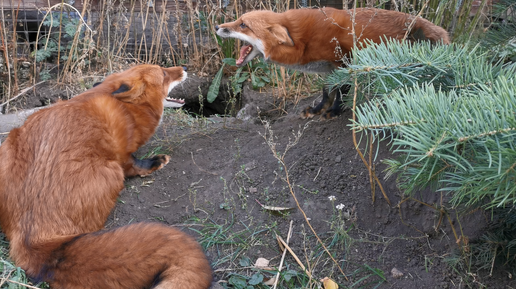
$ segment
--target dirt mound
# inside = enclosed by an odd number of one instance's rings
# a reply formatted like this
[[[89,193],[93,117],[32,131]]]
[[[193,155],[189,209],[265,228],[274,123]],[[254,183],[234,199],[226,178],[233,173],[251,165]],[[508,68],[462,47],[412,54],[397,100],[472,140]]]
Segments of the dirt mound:
[[[474,276],[463,276],[464,270],[453,264],[454,250],[458,248],[451,224],[434,209],[420,202],[410,200],[400,203],[403,196],[396,186],[395,177],[384,180],[382,159],[393,157],[384,143],[376,153],[376,170],[391,203],[387,203],[377,186],[376,199],[373,203],[368,172],[355,150],[349,125],[351,116],[349,110],[339,117],[330,121],[304,120],[298,117],[300,111],[319,96],[304,100],[297,106],[287,107],[288,114],[281,115],[272,105],[273,101],[270,93],[258,93],[246,88],[242,101],[243,110],[234,118],[194,118],[181,111],[167,111],[154,138],[138,152],[139,157],[160,153],[171,154],[171,162],[163,169],[147,177],[129,179],[120,195],[118,204],[106,225],[112,227],[150,220],[180,227],[196,237],[206,249],[218,279],[230,288],[238,282],[252,286],[260,276],[271,278],[274,274],[252,269],[255,260],[260,257],[271,260],[270,266],[277,267],[282,256],[275,236],[279,235],[286,240],[290,222],[294,223],[289,245],[316,280],[328,276],[340,283],[350,285],[362,279],[356,286],[387,288],[459,288],[481,284],[494,288],[507,288],[516,286],[515,281],[502,272],[495,272],[493,277],[488,277],[489,272],[483,271]],[[455,228],[473,240],[482,234],[488,219],[480,209],[469,213],[457,220],[455,212],[449,212]],[[308,287],[311,281],[288,253],[280,288]],[[298,205],[304,211],[312,226],[347,275],[348,282],[318,243]],[[441,204],[441,194],[427,190],[420,192],[414,197],[429,204]],[[262,120],[271,125],[269,131]],[[285,166],[274,156],[279,155]],[[263,206],[279,207],[283,210]],[[290,192],[294,191],[297,201]]]

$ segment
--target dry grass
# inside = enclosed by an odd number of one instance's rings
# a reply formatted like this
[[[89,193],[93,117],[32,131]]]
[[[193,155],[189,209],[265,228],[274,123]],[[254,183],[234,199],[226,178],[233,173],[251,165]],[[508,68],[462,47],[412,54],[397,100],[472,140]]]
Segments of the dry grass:
[[[37,34],[37,39],[28,40],[19,37],[27,34],[27,28],[13,23],[25,23],[25,17],[21,17],[21,12],[27,11],[26,7],[21,7],[3,2],[0,7],[0,104],[5,103],[22,89],[40,81],[43,74],[54,76],[58,82],[74,82],[77,78],[95,74],[108,74],[130,63],[153,63],[171,66],[186,65],[201,75],[213,75],[220,68],[222,58],[236,57],[240,43],[236,41],[226,43],[217,38],[213,27],[220,23],[233,20],[247,11],[258,9],[267,9],[279,12],[304,6],[324,6],[325,2],[313,1],[286,0],[274,1],[264,0],[230,1],[222,8],[223,2],[213,1],[195,2],[191,0],[120,1],[96,2],[85,0],[78,9],[65,3],[46,7],[39,7],[39,28],[31,33]],[[456,6],[458,0],[445,2],[433,0],[425,1],[404,1],[363,0],[359,1],[343,1],[343,7],[374,7],[394,9],[423,16],[459,35],[470,38],[477,27],[486,21],[485,9],[480,9],[470,18],[472,0],[463,1],[462,5]],[[280,67],[271,77],[277,85],[278,109],[282,108],[287,98],[297,102],[301,91],[312,86],[312,80]],[[62,50],[55,50],[52,56],[36,63],[34,56],[38,51],[49,47],[49,34],[53,35],[56,44]],[[20,75],[21,62],[29,62],[34,67],[29,75]],[[43,24],[42,19],[46,15],[53,15],[52,27]],[[485,1],[481,1],[481,5],[488,7]],[[10,57],[18,51],[18,57]],[[75,22],[70,27],[70,18]]]

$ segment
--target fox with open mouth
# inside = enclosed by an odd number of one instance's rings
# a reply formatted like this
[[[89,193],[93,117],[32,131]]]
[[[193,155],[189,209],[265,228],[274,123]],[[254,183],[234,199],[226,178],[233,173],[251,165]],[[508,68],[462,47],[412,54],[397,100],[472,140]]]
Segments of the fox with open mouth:
[[[319,9],[295,9],[280,13],[259,10],[246,13],[233,22],[221,24],[215,27],[217,35],[224,38],[236,38],[248,43],[241,48],[239,58],[236,63],[238,67],[244,66],[256,57],[261,56],[268,62],[275,63],[291,69],[312,73],[329,73],[338,67],[344,66],[343,58],[348,57],[353,47],[352,25],[354,20],[354,30],[358,43],[365,45],[364,40],[370,40],[378,44],[385,37],[401,40],[405,38],[406,33],[409,41],[429,40],[433,43],[441,42],[446,44],[450,43],[447,31],[425,19],[400,12],[388,10],[369,8],[359,8],[352,10],[340,10],[332,8],[321,8]],[[303,117],[311,117],[323,113],[326,118],[331,118],[340,114],[341,95],[347,93],[349,86],[344,86],[329,93],[323,89],[323,99],[319,105],[314,108],[309,107],[304,110]],[[338,45],[343,53],[335,53]],[[407,28],[413,23],[411,30],[407,34]]]

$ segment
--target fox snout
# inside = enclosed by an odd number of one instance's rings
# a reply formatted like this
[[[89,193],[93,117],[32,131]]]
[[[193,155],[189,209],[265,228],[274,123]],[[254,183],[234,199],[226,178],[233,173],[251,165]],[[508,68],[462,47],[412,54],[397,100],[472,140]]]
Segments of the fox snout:
[[[222,37],[228,37],[230,33],[230,30],[227,28],[219,27],[221,26],[217,25],[216,24],[215,29],[216,34]]]

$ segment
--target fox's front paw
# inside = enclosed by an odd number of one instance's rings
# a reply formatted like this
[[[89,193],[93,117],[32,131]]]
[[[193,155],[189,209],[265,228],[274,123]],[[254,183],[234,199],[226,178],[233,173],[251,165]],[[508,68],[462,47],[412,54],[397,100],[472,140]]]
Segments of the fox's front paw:
[[[162,154],[161,155],[157,155],[151,158],[141,160],[134,158],[134,162],[133,171],[130,171],[130,173],[126,173],[126,176],[133,176],[138,175],[141,177],[145,177],[155,171],[163,168],[170,160],[170,156]]]
[[[315,114],[313,112],[313,108],[310,106],[307,107],[302,111],[301,116],[302,119],[312,118]]]
[[[149,159],[153,162],[152,163],[151,168],[154,170],[158,170],[163,168],[164,166],[168,164],[170,160],[170,156],[162,154],[158,155],[157,155]]]
[[[332,108],[332,109],[327,110],[322,116],[323,119],[329,120],[339,116],[341,112],[340,109],[336,109]]]

